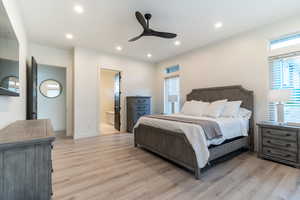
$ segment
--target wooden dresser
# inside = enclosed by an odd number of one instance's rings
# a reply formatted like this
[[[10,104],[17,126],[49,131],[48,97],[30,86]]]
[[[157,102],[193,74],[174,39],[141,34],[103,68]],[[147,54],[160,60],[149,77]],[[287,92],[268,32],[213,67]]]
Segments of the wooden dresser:
[[[1,130],[0,131],[0,200],[47,200],[51,199],[52,191],[52,183],[51,178],[53,170],[52,169],[52,163],[51,156],[52,142],[54,141],[55,137],[52,130],[52,126],[49,120],[31,120],[27,121],[18,121]]]
[[[151,97],[145,96],[129,96],[126,98],[127,106],[127,130],[128,132],[132,132],[135,124],[141,116],[148,115],[151,113]]]
[[[259,157],[268,159],[287,164],[299,168],[300,166],[300,145],[299,141],[300,127],[296,127],[292,126],[282,125],[275,123],[268,122],[258,123],[259,131]]]

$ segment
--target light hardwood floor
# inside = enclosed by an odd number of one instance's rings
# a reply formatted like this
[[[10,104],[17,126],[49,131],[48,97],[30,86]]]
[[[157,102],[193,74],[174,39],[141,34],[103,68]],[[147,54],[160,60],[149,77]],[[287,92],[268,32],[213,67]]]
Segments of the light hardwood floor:
[[[53,156],[53,164],[54,170],[53,179],[54,199],[79,200],[111,200],[120,199],[124,200],[129,199],[144,200],[151,199],[190,200],[194,199],[209,200],[244,200],[248,199],[267,200],[300,200],[300,170],[287,166],[264,160],[258,159],[254,154],[244,153],[228,161],[222,163],[208,170],[202,174],[201,180],[195,180],[193,174],[186,171],[152,154],[137,148],[133,148],[133,136],[130,134],[120,134],[80,140],[76,141],[69,139],[59,139],[55,142]]]

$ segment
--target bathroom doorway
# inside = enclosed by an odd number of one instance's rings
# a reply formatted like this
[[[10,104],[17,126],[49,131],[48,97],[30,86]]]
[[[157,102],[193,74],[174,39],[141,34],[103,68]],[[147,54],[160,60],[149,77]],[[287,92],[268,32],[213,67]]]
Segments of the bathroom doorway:
[[[121,72],[113,70],[105,69],[101,69],[100,74],[100,111],[100,131],[101,135],[105,135],[118,134],[120,133],[121,120],[121,113],[120,115],[121,108],[120,103],[121,105],[121,88],[120,90],[121,82]]]

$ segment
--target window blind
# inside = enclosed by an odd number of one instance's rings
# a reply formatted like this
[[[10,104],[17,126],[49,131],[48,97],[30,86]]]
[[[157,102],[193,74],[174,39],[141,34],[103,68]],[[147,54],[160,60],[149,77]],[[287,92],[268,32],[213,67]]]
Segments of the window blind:
[[[179,98],[180,94],[179,90],[180,92],[179,86],[180,88],[179,80],[179,76],[174,76],[176,77],[170,77],[165,79],[164,84],[164,113],[167,114],[171,114],[172,108],[172,103],[168,101],[170,100],[167,98],[171,95],[177,95]],[[180,107],[180,103],[178,99],[178,102],[175,103],[175,112],[179,112]]]
[[[285,105],[285,121],[290,122],[295,122],[300,123],[300,52],[293,53],[277,56],[271,57],[269,58],[270,64],[270,88],[275,90],[280,89],[289,89],[293,91],[289,100]],[[274,103],[269,103],[269,119],[273,122],[276,118],[276,109]]]

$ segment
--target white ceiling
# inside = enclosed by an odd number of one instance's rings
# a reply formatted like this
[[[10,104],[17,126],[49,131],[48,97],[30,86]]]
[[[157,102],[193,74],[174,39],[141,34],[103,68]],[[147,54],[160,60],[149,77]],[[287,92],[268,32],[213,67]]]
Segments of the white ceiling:
[[[299,13],[300,9],[300,5],[299,0],[19,0],[21,9],[30,40],[43,44],[66,48],[70,48],[75,46],[79,46],[127,56],[148,61],[155,62],[174,56],[207,44],[278,20]],[[170,40],[153,37],[145,37],[135,42],[129,43],[128,39],[138,35],[142,30],[135,17],[135,11],[139,11],[143,13],[150,12],[153,16],[150,23],[151,27],[157,30],[178,33],[178,38],[182,44],[178,48],[173,45],[174,40]],[[81,15],[77,14],[73,11],[73,6],[80,3],[84,8],[85,12]],[[223,22],[224,27],[215,31],[214,24],[219,21]],[[65,33],[71,33],[75,36],[73,40],[69,40],[65,39]],[[120,53],[115,50],[115,45],[120,45],[124,48]],[[146,53],[150,53],[154,56],[149,60]]]

